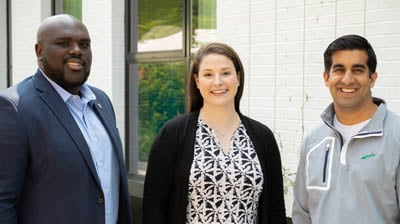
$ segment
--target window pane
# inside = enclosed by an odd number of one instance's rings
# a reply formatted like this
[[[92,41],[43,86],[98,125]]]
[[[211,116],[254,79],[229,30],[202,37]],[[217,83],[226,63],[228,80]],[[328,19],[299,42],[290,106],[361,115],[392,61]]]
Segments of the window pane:
[[[138,25],[139,37],[138,44],[138,52],[158,51],[175,50],[182,50],[183,24],[183,14],[184,10],[183,6],[184,0],[138,0],[138,7],[139,18]]]
[[[217,27],[216,20],[216,0],[192,0],[192,18],[191,25],[192,47],[192,51],[196,51],[199,47],[205,43],[215,41],[216,37],[216,25]]]
[[[166,121],[180,114],[184,113],[185,91],[184,88],[184,62],[172,62],[170,63],[149,63],[139,64],[138,72],[139,88],[139,161],[139,173],[143,173],[146,167],[146,164],[150,148],[155,136]]]
[[[63,13],[69,14],[74,16],[80,20],[82,20],[82,1],[80,0],[63,0]]]

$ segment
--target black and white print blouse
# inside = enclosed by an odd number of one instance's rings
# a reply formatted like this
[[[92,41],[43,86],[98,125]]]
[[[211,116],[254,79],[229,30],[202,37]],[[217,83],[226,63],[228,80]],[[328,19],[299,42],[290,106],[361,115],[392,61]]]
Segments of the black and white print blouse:
[[[263,180],[263,175],[260,163],[253,145],[249,137],[243,124],[239,125],[231,139],[229,152],[225,155],[212,129],[199,118],[197,127],[195,144],[194,149],[194,157],[190,172],[189,181],[187,216],[186,224],[198,224],[202,223],[213,224],[257,224],[257,209],[260,196],[262,192]]]

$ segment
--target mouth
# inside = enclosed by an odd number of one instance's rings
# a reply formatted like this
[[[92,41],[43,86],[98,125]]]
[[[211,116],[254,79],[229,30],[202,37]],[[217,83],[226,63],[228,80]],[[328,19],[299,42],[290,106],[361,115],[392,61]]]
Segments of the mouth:
[[[78,71],[82,70],[83,66],[83,62],[81,60],[77,59],[68,59],[65,64],[66,64],[69,69],[74,71]]]
[[[356,89],[352,88],[340,88],[340,91],[344,93],[352,93],[356,91]]]
[[[228,90],[226,89],[222,89],[224,90],[214,90],[210,92],[214,95],[221,95],[225,94]]]

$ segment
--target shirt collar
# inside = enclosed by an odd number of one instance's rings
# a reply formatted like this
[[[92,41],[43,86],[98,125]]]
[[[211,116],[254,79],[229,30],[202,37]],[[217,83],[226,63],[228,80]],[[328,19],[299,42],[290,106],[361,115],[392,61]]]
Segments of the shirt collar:
[[[73,95],[64,89],[59,85],[48,77],[47,76],[39,67],[39,69],[44,77],[47,79],[52,86],[60,96],[63,100],[65,102]],[[87,102],[94,100],[96,100],[96,96],[86,83],[84,83],[81,87],[80,92],[82,101]]]

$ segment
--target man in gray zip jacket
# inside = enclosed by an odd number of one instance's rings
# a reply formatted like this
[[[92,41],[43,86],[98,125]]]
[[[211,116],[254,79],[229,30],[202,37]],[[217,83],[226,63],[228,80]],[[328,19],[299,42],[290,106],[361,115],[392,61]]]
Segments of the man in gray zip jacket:
[[[365,38],[357,35],[347,35],[338,38],[329,45],[324,54],[325,70],[323,74],[325,84],[329,89],[334,102],[321,115],[323,123],[307,135],[301,148],[300,159],[294,189],[294,201],[292,219],[294,224],[312,223],[323,224],[391,224],[400,223],[400,209],[399,205],[400,191],[400,117],[389,111],[383,99],[372,97],[371,90],[377,78],[376,67],[377,62],[375,54],[371,46]]]

